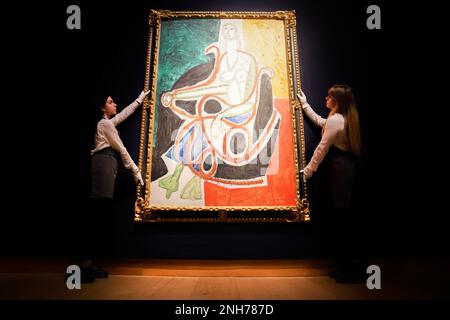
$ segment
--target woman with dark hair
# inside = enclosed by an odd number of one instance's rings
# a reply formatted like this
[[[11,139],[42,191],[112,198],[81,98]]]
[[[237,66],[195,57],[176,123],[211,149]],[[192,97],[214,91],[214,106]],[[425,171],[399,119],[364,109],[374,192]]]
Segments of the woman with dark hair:
[[[98,122],[95,137],[95,149],[91,151],[92,157],[91,198],[113,198],[113,195],[118,164],[118,159],[121,159],[124,167],[132,172],[135,182],[143,184],[142,176],[139,169],[130,156],[123,144],[119,136],[116,126],[128,118],[142,103],[144,98],[149,92],[142,91],[138,98],[121,112],[117,114],[117,105],[111,96],[105,97],[103,102],[100,107],[103,113],[102,119]]]
[[[97,278],[104,278],[108,277],[108,272],[95,265],[93,262],[94,258],[107,255],[111,246],[110,239],[108,235],[111,231],[109,225],[112,219],[111,215],[112,203],[117,175],[120,162],[122,162],[124,167],[132,172],[135,183],[144,184],[139,167],[135,163],[124,146],[117,130],[116,126],[128,118],[142,103],[149,92],[142,91],[137,99],[119,113],[117,113],[117,105],[111,96],[103,97],[98,103],[103,115],[101,120],[97,124],[95,138],[95,147],[91,152],[91,208],[88,213],[89,215],[86,219],[86,231],[83,252],[84,258],[80,264],[81,272],[81,282],[92,282]]]
[[[352,217],[352,197],[356,163],[361,153],[360,123],[353,92],[348,85],[335,84],[328,90],[328,94],[325,98],[327,107],[331,111],[326,119],[315,113],[308,103],[304,93],[297,94],[304,112],[313,123],[323,128],[321,139],[315,150],[311,159],[301,172],[305,181],[311,177],[326,157],[329,171],[332,210],[330,220],[330,224],[332,233],[333,253],[335,259],[336,269],[330,274],[339,282],[346,282],[362,280],[360,263],[355,257],[356,253],[354,243],[358,239],[352,239],[354,232]]]

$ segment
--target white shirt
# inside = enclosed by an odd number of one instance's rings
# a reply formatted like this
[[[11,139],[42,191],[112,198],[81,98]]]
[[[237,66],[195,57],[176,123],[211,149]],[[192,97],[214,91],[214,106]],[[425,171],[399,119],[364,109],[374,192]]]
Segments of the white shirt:
[[[303,109],[306,114],[316,125],[321,127],[325,126],[320,143],[318,144],[310,161],[304,171],[310,171],[308,170],[316,171],[318,167],[323,160],[332,144],[343,151],[350,151],[350,147],[346,131],[346,121],[342,114],[336,113],[326,119],[315,113],[308,103]]]
[[[95,148],[90,152],[93,154],[107,147],[111,147],[119,153],[122,159],[124,166],[128,169],[134,172],[139,170],[124,146],[119,136],[116,126],[126,119],[136,110],[139,105],[139,103],[135,101],[112,118],[108,119],[105,117],[99,121],[97,125],[97,129],[95,137]]]

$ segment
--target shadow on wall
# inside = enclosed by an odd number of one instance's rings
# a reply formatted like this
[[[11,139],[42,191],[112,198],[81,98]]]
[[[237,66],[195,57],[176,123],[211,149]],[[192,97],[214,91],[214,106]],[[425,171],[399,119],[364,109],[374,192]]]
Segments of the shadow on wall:
[[[134,208],[134,198],[124,198],[116,202],[114,215],[115,227],[116,255],[122,257],[174,258],[207,259],[282,259],[309,258],[313,257],[312,224],[308,223],[290,224],[248,223],[133,223],[134,212],[129,208]]]

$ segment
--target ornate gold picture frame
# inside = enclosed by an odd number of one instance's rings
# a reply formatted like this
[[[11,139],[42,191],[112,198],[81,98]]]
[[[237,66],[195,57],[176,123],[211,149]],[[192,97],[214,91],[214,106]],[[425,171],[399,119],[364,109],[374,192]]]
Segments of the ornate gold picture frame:
[[[153,222],[297,222],[310,220],[306,186],[299,178],[299,172],[305,162],[303,120],[296,97],[300,82],[295,11],[257,12],[191,12],[151,10],[149,16],[148,48],[145,81],[145,90],[151,90],[148,101],[144,102],[140,134],[139,166],[145,178],[145,187],[138,186],[135,207],[135,220]]]

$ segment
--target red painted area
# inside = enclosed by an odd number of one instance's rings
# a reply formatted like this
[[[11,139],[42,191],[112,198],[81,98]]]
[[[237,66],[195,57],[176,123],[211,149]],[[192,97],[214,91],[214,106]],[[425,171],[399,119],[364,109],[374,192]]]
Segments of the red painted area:
[[[275,106],[281,116],[281,123],[277,146],[271,160],[268,171],[268,185],[265,187],[240,188],[230,189],[208,182],[204,182],[205,202],[205,206],[296,206],[296,200],[295,180],[294,164],[292,118],[288,99],[275,99]]]

